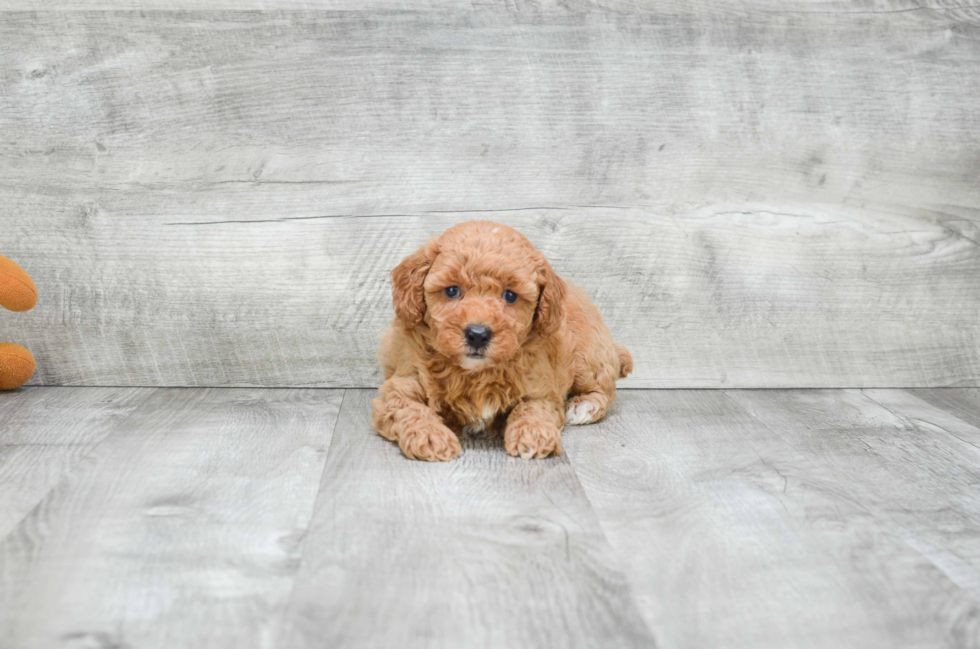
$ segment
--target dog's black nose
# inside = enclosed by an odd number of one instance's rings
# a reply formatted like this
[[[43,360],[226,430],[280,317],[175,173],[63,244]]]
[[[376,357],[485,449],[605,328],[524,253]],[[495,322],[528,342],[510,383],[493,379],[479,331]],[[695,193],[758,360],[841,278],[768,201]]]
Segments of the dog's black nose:
[[[489,342],[492,336],[492,332],[490,328],[483,325],[470,325],[466,327],[465,336],[467,343],[475,350],[479,350],[485,347]]]

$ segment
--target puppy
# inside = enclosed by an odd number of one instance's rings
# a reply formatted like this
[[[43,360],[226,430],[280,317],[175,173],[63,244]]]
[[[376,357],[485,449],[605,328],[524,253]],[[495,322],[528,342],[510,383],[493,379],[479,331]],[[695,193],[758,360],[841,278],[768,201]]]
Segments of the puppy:
[[[398,443],[405,457],[430,461],[449,461],[461,453],[458,433],[496,433],[502,428],[506,452],[527,459],[561,454],[561,432],[565,424],[587,424],[603,418],[615,397],[616,380],[632,371],[633,359],[625,347],[615,344],[600,315],[583,290],[570,286],[555,274],[547,260],[523,235],[508,226],[484,221],[470,221],[451,228],[403,260],[391,273],[396,319],[385,336],[380,353],[386,379],[373,402],[372,426],[385,438]]]

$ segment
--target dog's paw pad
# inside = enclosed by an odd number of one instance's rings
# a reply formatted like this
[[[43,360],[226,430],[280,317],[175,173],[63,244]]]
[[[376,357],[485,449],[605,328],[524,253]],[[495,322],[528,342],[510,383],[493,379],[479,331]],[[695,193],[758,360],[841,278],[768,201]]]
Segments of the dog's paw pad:
[[[595,419],[595,415],[598,409],[592,402],[584,400],[576,403],[569,403],[566,413],[566,423],[573,425],[580,425],[592,423]]]

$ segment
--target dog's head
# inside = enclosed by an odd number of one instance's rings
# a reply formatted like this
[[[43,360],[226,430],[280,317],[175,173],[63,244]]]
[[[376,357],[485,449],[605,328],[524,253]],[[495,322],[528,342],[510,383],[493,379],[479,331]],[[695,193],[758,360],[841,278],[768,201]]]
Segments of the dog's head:
[[[410,330],[425,322],[432,331],[432,339],[437,351],[464,369],[477,371],[511,359],[531,335],[548,336],[556,331],[564,316],[565,282],[555,274],[547,260],[523,235],[508,226],[484,221],[472,221],[454,226],[402,261],[391,273],[396,315]]]

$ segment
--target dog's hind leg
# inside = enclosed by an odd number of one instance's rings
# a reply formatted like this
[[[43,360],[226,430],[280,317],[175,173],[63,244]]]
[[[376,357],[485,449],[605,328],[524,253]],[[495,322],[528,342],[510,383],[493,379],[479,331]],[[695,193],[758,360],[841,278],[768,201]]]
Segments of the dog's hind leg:
[[[566,306],[569,338],[573,345],[571,362],[573,379],[566,404],[566,423],[574,425],[586,424],[598,421],[606,415],[615,397],[617,379],[624,377],[632,370],[633,360],[628,350],[623,346],[616,344],[597,310],[583,290],[576,289],[571,292]]]
[[[608,410],[611,399],[599,390],[572,396],[566,403],[566,424],[571,425],[582,425],[595,422],[602,418]]]
[[[597,368],[588,367],[576,373],[570,396],[566,403],[566,423],[570,425],[581,425],[596,422],[605,416],[615,397],[618,368],[614,368],[608,364],[602,364]]]

